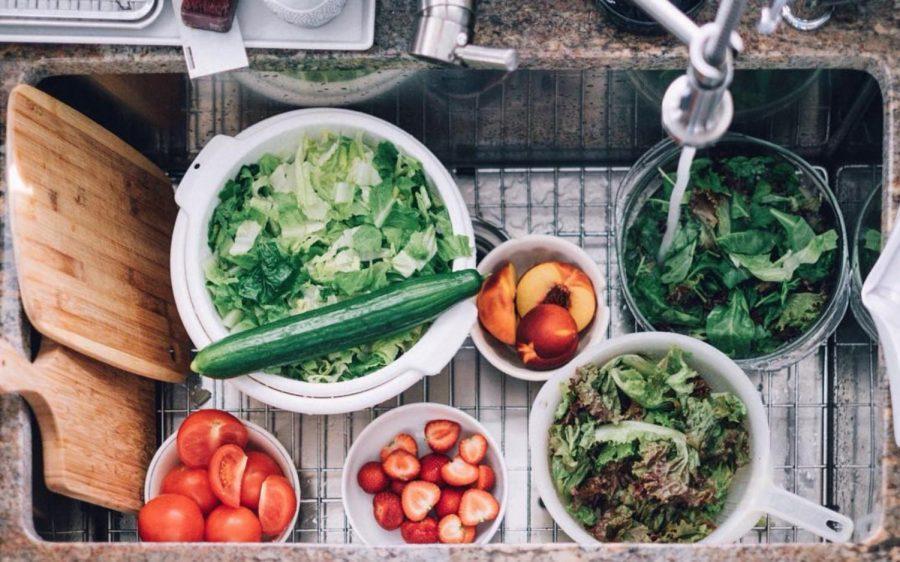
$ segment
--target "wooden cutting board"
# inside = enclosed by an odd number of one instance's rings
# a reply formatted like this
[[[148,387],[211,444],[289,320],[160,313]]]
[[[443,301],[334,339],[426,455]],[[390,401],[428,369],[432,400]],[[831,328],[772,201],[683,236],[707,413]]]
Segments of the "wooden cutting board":
[[[170,283],[169,258],[171,234],[177,212],[171,182],[157,166],[105,129],[72,108],[25,84],[10,92],[7,121],[8,182],[11,226],[20,291],[26,313],[35,328],[59,343],[119,369],[163,381],[180,382],[188,371],[190,343],[178,316]]]
[[[23,396],[32,408],[40,428],[46,485],[51,491],[116,510],[134,512],[141,508],[144,477],[156,446],[155,385],[154,381],[124,372],[86,357],[44,338],[36,360],[31,364],[5,340],[0,339],[0,393],[17,393]]]

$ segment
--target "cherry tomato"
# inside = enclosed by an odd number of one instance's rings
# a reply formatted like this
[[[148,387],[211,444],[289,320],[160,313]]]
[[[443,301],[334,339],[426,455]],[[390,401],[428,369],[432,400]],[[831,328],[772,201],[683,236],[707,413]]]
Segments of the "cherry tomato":
[[[260,522],[251,510],[245,507],[230,507],[226,505],[221,505],[212,511],[206,521],[205,538],[207,542],[260,542],[262,537]]]
[[[292,521],[297,505],[297,499],[292,485],[283,475],[267,476],[261,487],[258,512],[263,533],[268,536],[276,536],[282,533]]]
[[[241,504],[255,511],[258,507],[261,486],[266,477],[272,475],[282,475],[282,471],[276,461],[266,454],[258,451],[249,451],[247,454],[248,458],[241,485]]]
[[[242,449],[236,445],[227,444],[216,450],[211,459],[208,470],[209,482],[213,492],[225,505],[232,507],[240,507],[241,491],[241,485],[248,458]]]
[[[211,489],[207,470],[202,468],[191,468],[180,465],[166,475],[162,483],[161,494],[177,494],[185,496],[195,501],[205,516],[220,503],[218,499]]]
[[[176,439],[178,452],[181,462],[191,468],[206,467],[215,451],[224,444],[235,444],[242,448],[246,446],[248,439],[248,431],[242,422],[237,418],[226,412],[208,409],[195,412],[187,417],[179,428]]]
[[[138,530],[141,540],[147,542],[191,542],[203,540],[204,530],[204,519],[200,509],[196,502],[185,496],[174,494],[162,494],[151,500],[142,507],[138,515]]]

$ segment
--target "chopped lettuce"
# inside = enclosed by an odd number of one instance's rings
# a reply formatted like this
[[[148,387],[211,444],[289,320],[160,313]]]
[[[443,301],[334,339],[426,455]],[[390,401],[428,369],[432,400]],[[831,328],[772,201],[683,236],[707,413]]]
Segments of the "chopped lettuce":
[[[715,518],[723,510],[727,491],[737,469],[749,462],[749,439],[744,423],[747,408],[734,394],[712,392],[707,383],[686,363],[683,350],[673,348],[657,362],[639,354],[619,355],[603,365],[581,366],[574,377],[562,385],[562,398],[549,433],[551,477],[569,512],[602,542],[696,542],[716,529]]]
[[[455,258],[472,255],[471,241],[452,232],[449,215],[441,200],[431,193],[420,163],[402,154],[388,141],[372,146],[363,139],[326,133],[316,138],[302,137],[294,153],[287,158],[266,154],[255,164],[245,166],[224,186],[209,225],[208,244],[213,256],[205,265],[206,286],[223,321],[233,331],[244,330],[386,286],[406,278],[450,271]],[[362,376],[395,360],[421,337],[423,326],[404,334],[273,370],[277,374],[312,382],[333,382]]]

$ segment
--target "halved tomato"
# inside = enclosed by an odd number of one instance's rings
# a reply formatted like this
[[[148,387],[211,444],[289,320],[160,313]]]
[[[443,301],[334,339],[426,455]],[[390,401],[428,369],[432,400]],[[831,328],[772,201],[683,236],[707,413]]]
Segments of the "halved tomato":
[[[297,505],[297,497],[291,484],[286,477],[277,475],[267,477],[262,485],[260,493],[258,514],[264,536],[276,536],[282,533],[292,521]]]
[[[185,419],[178,431],[176,440],[179,457],[182,463],[192,468],[208,466],[210,460],[214,452],[224,444],[235,444],[243,448],[248,443],[248,432],[241,420],[226,412],[218,410],[207,409],[194,412]]]
[[[242,481],[248,458],[242,449],[236,445],[230,444],[221,447],[213,454],[208,470],[209,481],[214,494],[226,505],[232,507],[240,507]]]
[[[249,451],[247,454],[248,459],[241,486],[241,504],[251,509],[256,510],[258,506],[261,487],[264,480],[271,475],[282,475],[282,471],[276,461],[266,454],[258,451]]]
[[[200,468],[191,468],[184,466],[178,466],[166,475],[163,481],[161,490],[162,494],[179,494],[195,500],[204,516],[213,510],[220,502],[211,489],[207,470]]]

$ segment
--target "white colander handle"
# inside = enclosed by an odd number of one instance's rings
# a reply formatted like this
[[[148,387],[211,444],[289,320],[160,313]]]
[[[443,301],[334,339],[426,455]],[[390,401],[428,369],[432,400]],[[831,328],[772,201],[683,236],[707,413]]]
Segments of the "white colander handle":
[[[843,543],[849,541],[854,529],[854,522],[847,517],[813,502],[787,491],[779,486],[771,485],[763,495],[761,508],[768,513],[810,532],[820,536],[830,541]]]

